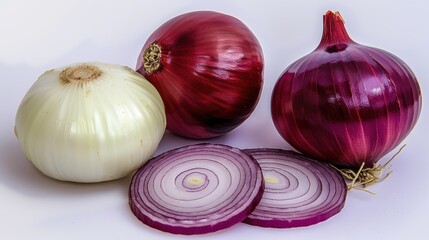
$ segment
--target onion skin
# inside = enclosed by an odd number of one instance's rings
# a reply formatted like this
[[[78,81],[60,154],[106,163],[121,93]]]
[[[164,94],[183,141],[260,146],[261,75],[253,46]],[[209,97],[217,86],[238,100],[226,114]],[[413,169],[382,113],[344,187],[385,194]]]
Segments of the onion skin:
[[[272,94],[271,110],[273,121],[278,131],[285,140],[296,149],[305,154],[343,167],[358,168],[365,162],[365,166],[371,167],[382,157],[397,146],[410,132],[418,120],[422,106],[422,100],[420,88],[416,78],[412,71],[402,60],[390,53],[379,49],[358,44],[349,37],[344,26],[344,22],[340,14],[329,11],[324,17],[324,30],[320,44],[313,52],[290,65],[282,74],[277,81]]]
[[[124,177],[134,171],[147,161],[156,150],[165,131],[166,123],[166,118],[161,97],[155,88],[139,74],[130,68],[122,66],[97,62],[75,64],[50,70],[42,74],[29,90],[23,99],[17,111],[15,122],[15,133],[28,160],[32,162],[34,166],[46,175],[57,180],[87,183],[107,181]]]
[[[235,18],[221,13],[206,11],[198,11],[184,14],[171,19],[158,28],[147,40],[138,58],[137,70],[157,88],[163,99],[166,108],[167,120],[167,129],[174,133],[188,138],[203,139],[220,136],[234,129],[247,119],[255,108],[260,96],[263,82],[263,56],[261,47],[256,38],[252,33],[242,22]],[[144,54],[147,48],[154,43],[161,47],[160,66],[152,72],[148,72],[144,67]]]

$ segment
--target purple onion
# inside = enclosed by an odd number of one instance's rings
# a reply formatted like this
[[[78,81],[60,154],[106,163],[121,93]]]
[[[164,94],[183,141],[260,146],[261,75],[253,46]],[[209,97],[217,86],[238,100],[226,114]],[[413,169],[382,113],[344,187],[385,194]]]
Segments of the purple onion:
[[[287,228],[309,226],[327,220],[341,211],[345,204],[347,191],[347,187],[342,175],[326,163],[314,160],[292,151],[288,151],[277,149],[260,148],[262,149],[249,149],[245,151],[253,156],[261,166],[265,183],[265,190],[261,201],[254,211],[243,222],[257,226],[275,228]]]
[[[159,92],[164,102],[167,118],[167,129],[174,133],[187,138],[202,139],[217,137],[229,132],[244,122],[254,110],[259,100],[263,83],[263,56],[261,46],[252,32],[243,22],[229,15],[211,11],[196,11],[183,14],[173,18],[163,24],[150,35],[143,47],[138,58],[136,70],[152,83]]]
[[[135,216],[144,223],[154,228],[167,232],[187,235],[208,233],[227,228],[244,220],[253,210],[261,200],[264,187],[261,168],[252,156],[236,148],[217,144],[197,144],[168,151],[152,159],[135,173],[131,181],[129,199],[130,207]]]
[[[277,129],[283,138],[296,149],[305,154],[343,167],[358,168],[364,163],[371,168],[378,160],[401,143],[410,132],[417,122],[422,106],[422,100],[420,88],[416,78],[412,71],[402,60],[390,53],[379,49],[358,44],[351,39],[346,31],[343,20],[339,13],[328,11],[324,17],[324,27],[323,34],[320,44],[314,51],[290,65],[282,74],[275,85],[272,97],[272,118]]]

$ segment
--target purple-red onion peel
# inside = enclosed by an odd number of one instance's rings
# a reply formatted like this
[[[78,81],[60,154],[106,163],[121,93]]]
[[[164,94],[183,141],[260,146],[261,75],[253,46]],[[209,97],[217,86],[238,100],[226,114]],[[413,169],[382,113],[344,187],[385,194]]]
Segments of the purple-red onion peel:
[[[328,11],[324,17],[324,26],[322,38],[318,47],[311,53],[291,64],[280,76],[274,88],[272,95],[272,117],[277,130],[288,143],[300,152],[318,159],[327,161],[338,166],[356,169],[364,165],[371,168],[382,157],[401,143],[415,125],[419,117],[422,106],[422,100],[420,88],[416,78],[412,71],[401,59],[386,51],[356,43],[349,36],[346,31],[343,20],[339,13]]]
[[[262,50],[255,36],[241,21],[233,17],[220,13],[208,11],[198,11],[184,14],[171,19],[158,28],[147,40],[138,58],[137,70],[157,88],[165,104],[167,119],[167,129],[174,133],[188,138],[203,139],[222,135],[237,127],[248,118],[256,106],[260,96],[263,80],[263,59]]]

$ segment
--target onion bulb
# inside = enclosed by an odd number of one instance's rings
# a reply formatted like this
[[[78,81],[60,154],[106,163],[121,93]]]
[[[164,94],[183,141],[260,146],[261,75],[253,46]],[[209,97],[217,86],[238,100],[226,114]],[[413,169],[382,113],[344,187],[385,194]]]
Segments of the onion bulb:
[[[410,68],[400,59],[387,51],[358,44],[350,38],[346,31],[343,20],[339,13],[328,11],[324,17],[324,29],[320,44],[313,52],[291,64],[280,76],[274,88],[272,95],[272,117],[276,127],[283,138],[297,150],[312,157],[327,161],[335,165],[355,169],[363,165],[370,168],[374,166],[382,157],[401,143],[414,127],[419,117],[422,106],[422,100],[420,88],[417,80]]]
[[[137,71],[147,78],[158,90],[163,99],[166,108],[167,122],[167,129],[174,133],[187,138],[202,139],[220,136],[236,128],[248,118],[255,108],[260,96],[263,82],[263,59],[262,50],[255,36],[241,21],[233,17],[220,13],[208,11],[198,11],[183,14],[168,21],[153,32],[144,45],[138,58],[137,65]]]
[[[22,101],[16,114],[15,133],[27,158],[37,168],[46,175],[59,180],[78,182],[97,182],[111,180],[126,176],[146,162],[154,153],[165,131],[166,119],[163,102],[157,90],[143,77],[128,67],[94,62],[76,64],[47,71],[41,75],[29,90]]]

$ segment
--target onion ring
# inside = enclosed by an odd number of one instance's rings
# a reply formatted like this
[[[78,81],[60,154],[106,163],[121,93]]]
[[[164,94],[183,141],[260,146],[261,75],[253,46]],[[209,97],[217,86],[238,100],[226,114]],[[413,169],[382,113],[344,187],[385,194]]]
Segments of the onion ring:
[[[153,158],[135,173],[132,179],[130,187],[129,202],[132,211],[139,220],[151,227],[167,232],[187,235],[208,233],[227,228],[244,220],[253,210],[261,200],[264,187],[261,168],[253,157],[239,149],[224,145],[217,144],[203,143],[183,147],[171,150]]]

